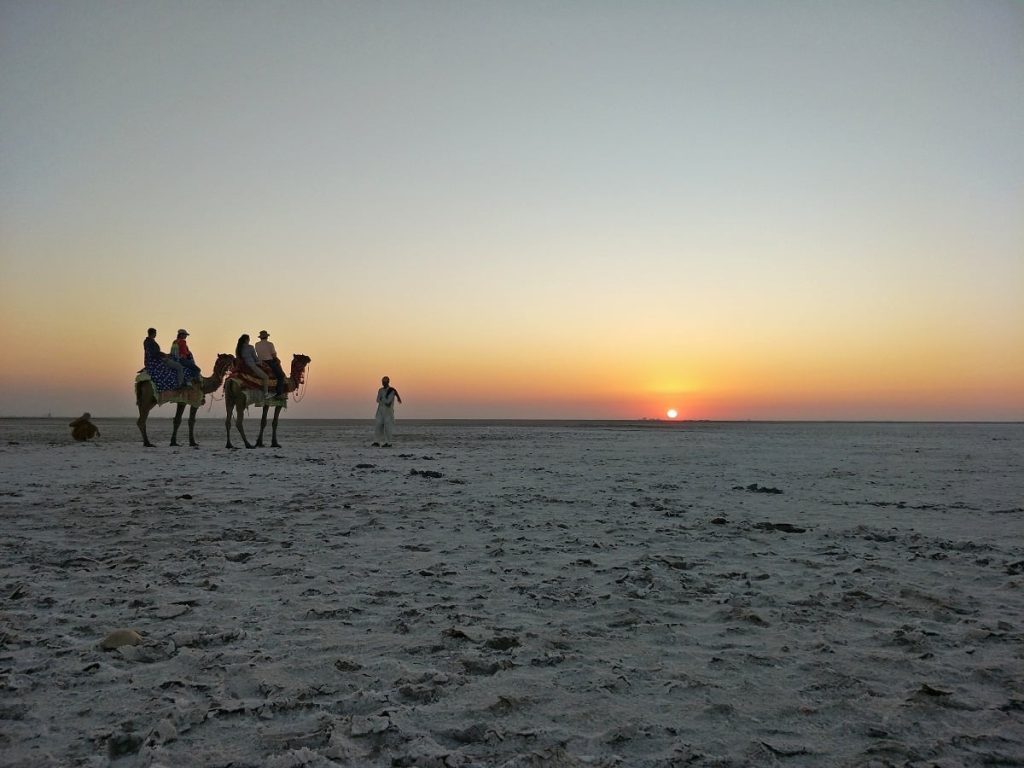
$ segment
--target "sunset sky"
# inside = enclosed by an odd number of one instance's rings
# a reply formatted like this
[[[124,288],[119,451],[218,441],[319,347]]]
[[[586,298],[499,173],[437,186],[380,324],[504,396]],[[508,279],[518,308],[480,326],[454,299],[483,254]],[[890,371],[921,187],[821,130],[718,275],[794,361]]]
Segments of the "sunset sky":
[[[308,395],[288,417],[372,417],[380,375],[388,374],[403,396],[400,418],[652,418],[677,408],[680,419],[1024,419],[1024,4],[1013,0],[806,2],[340,2],[64,2],[3,0],[0,4],[0,317],[4,333],[0,415],[130,415],[146,327],[155,326],[165,350],[182,325],[204,370],[243,333],[267,328],[282,355],[311,355]]]

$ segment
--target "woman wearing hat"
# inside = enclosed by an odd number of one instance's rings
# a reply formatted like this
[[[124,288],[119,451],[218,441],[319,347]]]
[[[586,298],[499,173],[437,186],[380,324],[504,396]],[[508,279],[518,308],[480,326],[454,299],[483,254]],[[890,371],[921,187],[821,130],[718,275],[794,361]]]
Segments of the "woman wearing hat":
[[[180,364],[184,371],[184,383],[187,387],[193,380],[197,380],[201,378],[201,370],[195,362],[193,355],[188,347],[186,339],[190,334],[184,329],[179,329],[177,333],[177,338],[171,345],[171,357]]]

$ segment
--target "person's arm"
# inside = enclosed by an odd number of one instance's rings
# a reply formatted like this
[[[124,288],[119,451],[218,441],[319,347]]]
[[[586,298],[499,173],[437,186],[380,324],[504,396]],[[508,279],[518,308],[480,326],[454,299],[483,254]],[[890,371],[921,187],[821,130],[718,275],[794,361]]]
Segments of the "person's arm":
[[[402,400],[397,390],[393,390],[395,400],[400,404],[402,403]]]

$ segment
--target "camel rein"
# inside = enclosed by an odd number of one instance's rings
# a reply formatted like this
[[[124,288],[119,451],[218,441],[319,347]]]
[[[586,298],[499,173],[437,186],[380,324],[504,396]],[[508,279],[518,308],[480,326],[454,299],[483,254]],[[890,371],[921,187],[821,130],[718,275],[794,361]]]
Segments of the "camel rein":
[[[306,368],[298,378],[299,382],[297,383],[295,393],[293,399],[294,402],[300,402],[305,398],[308,386],[309,370],[311,366],[311,363],[307,363]]]

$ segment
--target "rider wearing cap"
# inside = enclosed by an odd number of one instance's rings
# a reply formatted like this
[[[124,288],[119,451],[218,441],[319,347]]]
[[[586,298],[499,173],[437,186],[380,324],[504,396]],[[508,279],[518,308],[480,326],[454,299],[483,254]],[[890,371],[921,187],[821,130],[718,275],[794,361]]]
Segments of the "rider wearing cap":
[[[186,339],[190,334],[184,329],[179,329],[177,333],[177,337],[173,343],[172,341],[170,354],[171,358],[180,364],[185,372],[185,377],[187,381],[201,378],[201,370],[195,362],[193,355],[188,347]]]
[[[276,386],[275,397],[279,398],[283,396],[286,384],[284,372],[280,361],[277,356],[275,347],[273,343],[269,341],[269,333],[265,330],[261,330],[259,334],[260,341],[256,342],[254,346],[256,354],[260,362],[265,363],[271,368],[276,377]]]

